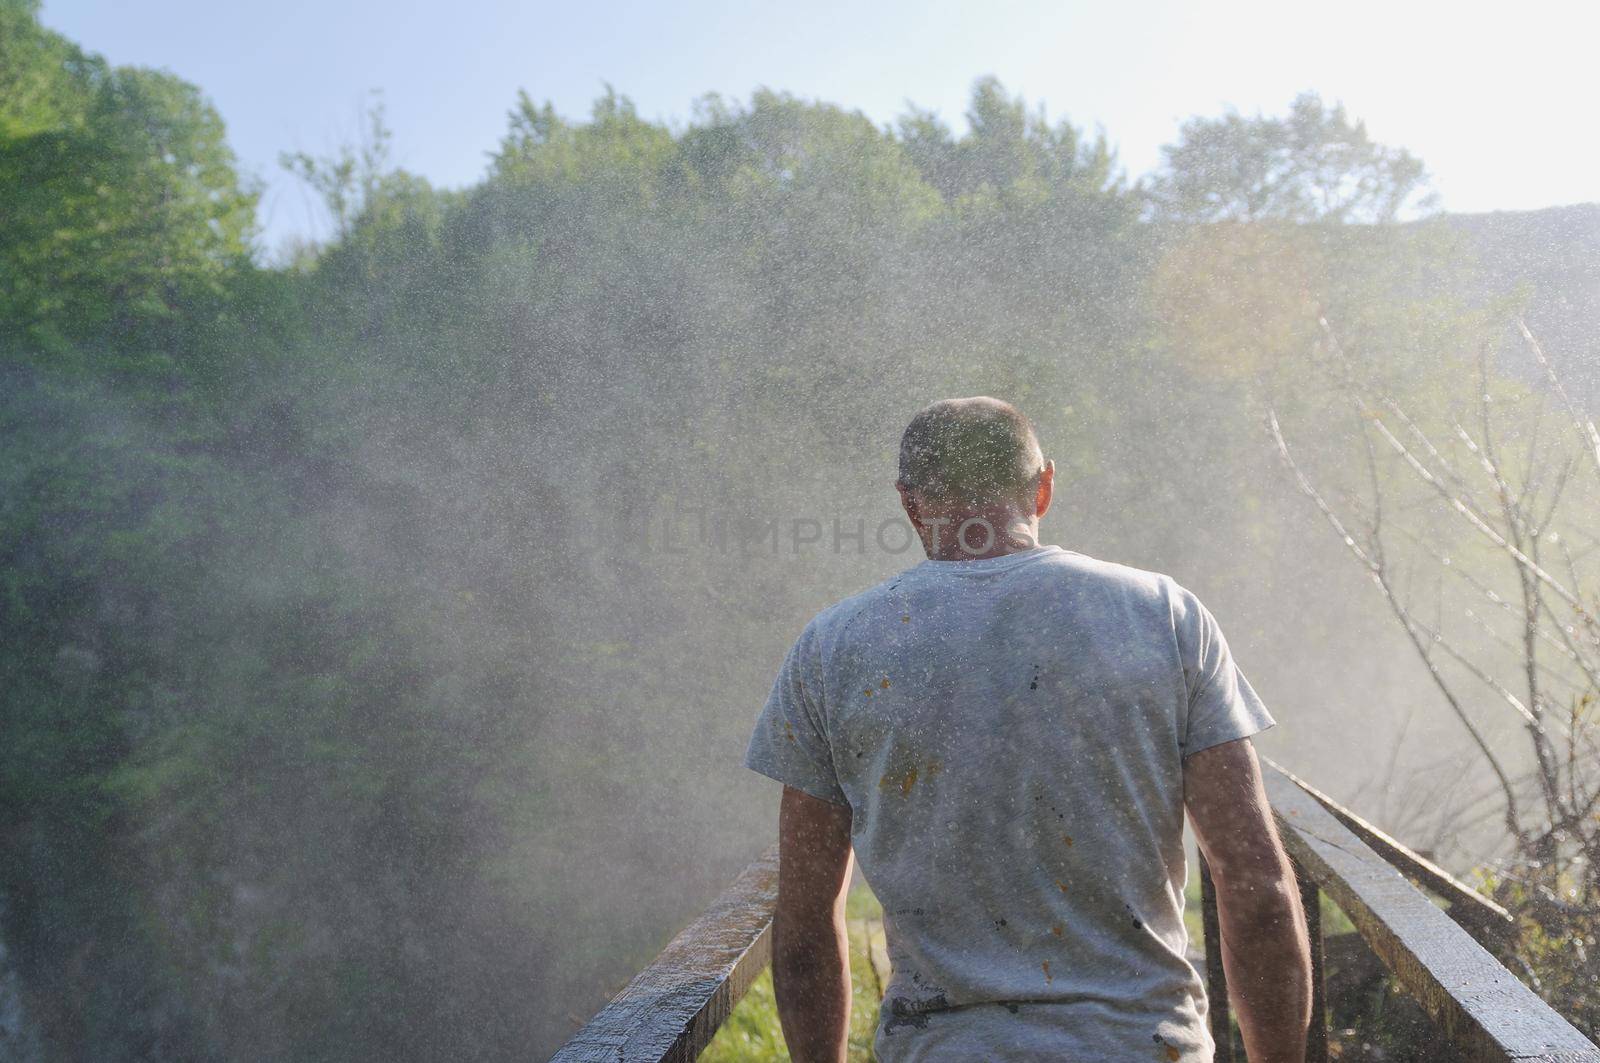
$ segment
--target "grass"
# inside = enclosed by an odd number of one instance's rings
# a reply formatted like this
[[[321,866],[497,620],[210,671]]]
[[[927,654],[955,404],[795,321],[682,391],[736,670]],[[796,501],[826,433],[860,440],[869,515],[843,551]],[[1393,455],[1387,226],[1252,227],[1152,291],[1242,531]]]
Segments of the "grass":
[[[700,1058],[703,1063],[786,1063],[790,1058],[782,1038],[769,967],[755,982]],[[853,996],[848,1060],[852,1063],[868,1063],[875,1059],[872,1046],[879,1010],[875,976],[867,952],[867,934],[861,933],[863,927],[874,928],[881,942],[881,905],[865,885],[852,889],[847,898]]]

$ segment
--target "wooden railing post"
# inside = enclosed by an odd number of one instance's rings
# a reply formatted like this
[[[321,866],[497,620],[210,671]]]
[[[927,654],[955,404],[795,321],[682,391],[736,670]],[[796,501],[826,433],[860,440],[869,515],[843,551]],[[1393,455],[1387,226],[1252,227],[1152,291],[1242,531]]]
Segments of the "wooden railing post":
[[[552,1057],[549,1063],[690,1063],[700,1055],[751,984],[771,961],[771,924],[776,905],[778,852],[775,844],[749,865],[702,915],[677,935],[651,964],[632,979],[622,991]]]
[[[1198,856],[1201,887],[1201,908],[1206,970],[1209,1026],[1215,1046],[1214,1063],[1234,1063],[1230,1008],[1221,943],[1221,936],[1215,888],[1204,854]]]
[[[1284,846],[1303,872],[1337,904],[1395,979],[1431,1015],[1439,1042],[1450,1047],[1454,1059],[1506,1063],[1600,1063],[1600,1049],[1528,988],[1454,920],[1412,885],[1397,869],[1290,776],[1269,763],[1262,766],[1265,786]]]
[[[1325,984],[1325,963],[1319,887],[1306,871],[1295,861],[1294,869],[1310,945],[1312,1013],[1308,1036],[1306,1057],[1307,1063],[1326,1063],[1329,1057],[1328,1024]]]
[[[1448,903],[1447,914],[1482,943],[1497,949],[1504,949],[1514,940],[1516,932],[1514,920],[1506,909],[1454,877],[1427,858],[1405,846],[1377,827],[1269,759],[1262,758],[1265,765],[1282,774],[1315,799],[1347,828],[1402,874],[1418,883]]]

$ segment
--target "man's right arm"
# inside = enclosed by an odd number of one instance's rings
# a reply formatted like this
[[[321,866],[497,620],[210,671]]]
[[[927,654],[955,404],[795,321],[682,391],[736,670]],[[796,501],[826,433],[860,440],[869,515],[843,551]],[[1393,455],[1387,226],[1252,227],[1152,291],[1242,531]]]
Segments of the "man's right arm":
[[[1309,942],[1294,873],[1275,828],[1253,745],[1247,737],[1204,748],[1184,759],[1185,804],[1215,886],[1229,997],[1237,1015],[1248,1058],[1254,1063],[1303,1063],[1311,1014],[1311,978]]]

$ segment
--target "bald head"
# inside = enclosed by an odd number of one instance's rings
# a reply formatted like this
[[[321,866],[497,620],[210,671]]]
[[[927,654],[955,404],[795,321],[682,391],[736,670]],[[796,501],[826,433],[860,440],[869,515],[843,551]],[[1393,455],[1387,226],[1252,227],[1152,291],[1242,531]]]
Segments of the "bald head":
[[[1018,409],[1000,400],[983,396],[938,401],[917,412],[901,437],[898,484],[933,501],[973,506],[1028,497],[1045,462],[1032,425]]]

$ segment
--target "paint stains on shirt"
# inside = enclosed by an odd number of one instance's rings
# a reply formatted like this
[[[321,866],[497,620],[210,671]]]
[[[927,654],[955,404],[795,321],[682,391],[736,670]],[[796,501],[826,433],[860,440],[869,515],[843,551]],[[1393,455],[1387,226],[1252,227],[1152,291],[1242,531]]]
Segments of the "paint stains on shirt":
[[[903,796],[909,796],[919,781],[927,782],[939,775],[943,768],[943,761],[933,760],[920,765],[914,763],[902,769],[886,772],[880,778],[878,785],[880,790],[889,790],[898,789]]]

